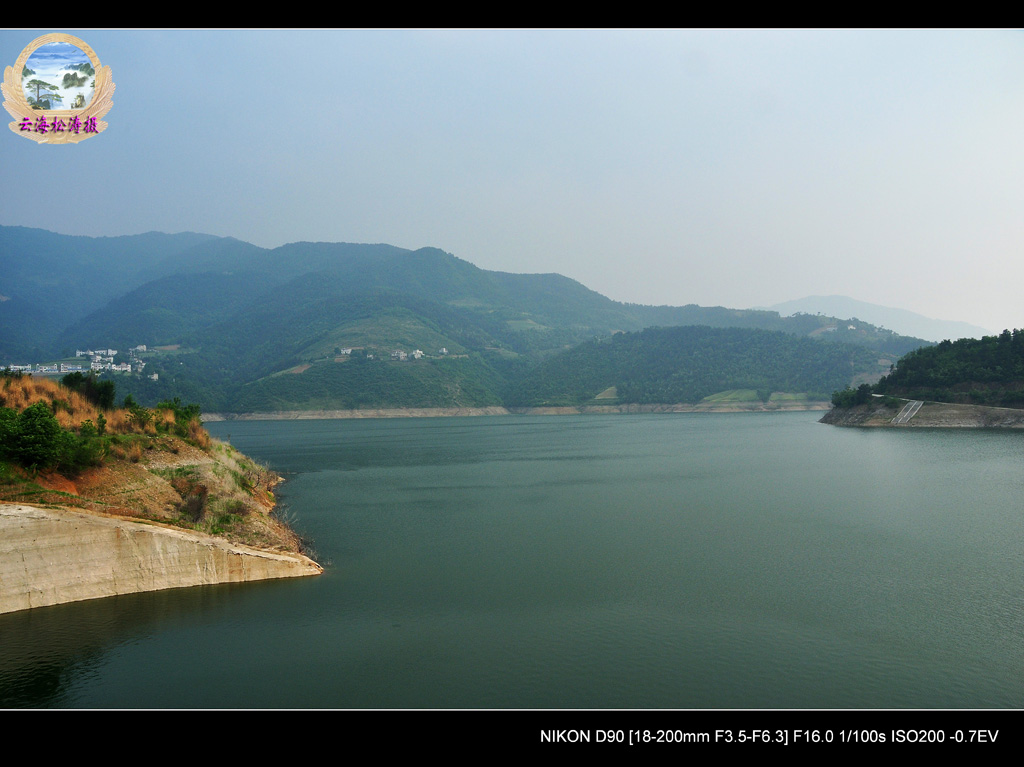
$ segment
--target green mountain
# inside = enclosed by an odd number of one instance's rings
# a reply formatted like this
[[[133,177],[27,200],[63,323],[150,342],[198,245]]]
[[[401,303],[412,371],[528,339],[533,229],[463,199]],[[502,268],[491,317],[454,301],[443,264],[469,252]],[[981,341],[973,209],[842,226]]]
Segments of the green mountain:
[[[980,339],[963,339],[953,342],[947,340],[936,345],[915,350],[899,360],[890,374],[882,378],[875,387],[875,391],[917,400],[964,403],[1019,408],[1024,407],[1024,330],[1004,330],[999,336],[987,336]]]
[[[873,364],[888,363],[924,343],[864,323],[819,316],[780,317],[777,312],[696,306],[652,307],[616,302],[561,274],[526,275],[487,271],[434,247],[412,251],[383,244],[294,243],[270,250],[233,239],[191,234],[79,239],[35,230],[0,227],[4,263],[13,262],[12,244],[46,253],[37,266],[29,259],[0,280],[0,364],[42,361],[96,345],[123,349],[146,343],[146,374],[157,373],[157,381],[135,376],[119,381],[118,388],[145,403],[180,395],[213,411],[354,407],[353,401],[368,407],[492,405],[507,402],[537,365],[587,341],[657,325],[753,328],[854,344],[872,350]],[[871,364],[850,372],[855,373],[874,381]]]
[[[846,386],[857,373],[878,372],[878,356],[863,347],[797,337],[785,332],[743,328],[684,327],[649,328],[637,333],[621,333],[610,338],[586,342],[536,366],[506,398],[513,406],[572,405],[586,404],[599,396],[620,403],[696,403],[715,394],[735,390],[752,390],[766,402],[773,393],[801,393],[812,399],[825,400],[834,389]]]
[[[42,230],[19,227],[0,227],[0,362],[28,361],[53,353],[57,335],[70,325],[133,289],[161,275],[175,273],[174,258],[191,248],[214,239],[208,235],[189,233],[170,235],[155,232],[140,235],[98,238],[62,235]]]

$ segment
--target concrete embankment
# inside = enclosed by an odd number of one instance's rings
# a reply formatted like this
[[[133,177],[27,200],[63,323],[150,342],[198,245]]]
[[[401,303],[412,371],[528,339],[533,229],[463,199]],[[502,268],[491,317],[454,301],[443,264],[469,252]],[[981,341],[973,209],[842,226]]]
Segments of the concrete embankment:
[[[10,504],[0,506],[0,613],[129,593],[192,586],[321,574],[323,568],[300,554],[264,551],[233,544],[215,537],[156,524],[148,524],[95,513]]]
[[[887,407],[880,402],[867,404],[845,409],[835,408],[824,415],[820,422],[840,426],[907,428],[1024,428],[1024,410],[964,404],[926,402],[904,423],[893,423],[906,401],[901,401],[901,407]]]

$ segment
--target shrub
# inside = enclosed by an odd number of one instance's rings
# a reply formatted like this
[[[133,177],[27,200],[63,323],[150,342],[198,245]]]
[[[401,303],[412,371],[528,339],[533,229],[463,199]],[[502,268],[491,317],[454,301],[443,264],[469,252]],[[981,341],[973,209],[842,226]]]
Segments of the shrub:
[[[208,496],[208,488],[204,485],[196,485],[192,493],[185,497],[182,503],[179,507],[179,511],[191,522],[195,524],[201,521],[206,511]]]
[[[102,409],[107,410],[112,409],[114,404],[116,384],[111,380],[99,381],[94,371],[84,375],[78,371],[62,377],[60,382],[66,389],[80,393],[87,400]]]
[[[29,468],[48,468],[57,464],[60,460],[67,446],[66,433],[62,430],[50,408],[40,402],[24,410],[18,418],[14,453],[19,463]]]
[[[147,431],[152,424],[154,414],[149,409],[136,405],[129,408],[128,421],[132,424],[133,429],[141,433]]]

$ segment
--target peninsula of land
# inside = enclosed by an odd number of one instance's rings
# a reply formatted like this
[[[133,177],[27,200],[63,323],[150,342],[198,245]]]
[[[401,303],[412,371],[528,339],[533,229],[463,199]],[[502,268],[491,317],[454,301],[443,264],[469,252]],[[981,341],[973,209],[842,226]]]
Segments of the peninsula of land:
[[[826,413],[819,422],[839,426],[897,428],[1024,428],[1024,410],[1019,409],[966,404],[922,401],[918,408],[912,408],[913,400],[902,400],[897,404],[886,404],[882,398],[874,398],[873,401],[847,408],[836,407]]]
[[[198,408],[171,401],[151,410],[132,404],[129,409],[99,408],[79,392],[47,380],[9,374],[0,380],[0,613],[121,594],[189,586],[321,574],[322,568],[303,553],[302,539],[274,514],[274,488],[282,478],[224,443],[213,439],[200,425]]]

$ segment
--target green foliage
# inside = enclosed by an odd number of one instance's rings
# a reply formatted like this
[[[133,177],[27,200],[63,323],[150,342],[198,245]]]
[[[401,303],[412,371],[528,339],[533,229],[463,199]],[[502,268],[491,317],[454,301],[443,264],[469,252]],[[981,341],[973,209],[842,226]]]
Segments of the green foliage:
[[[190,421],[200,418],[201,414],[201,409],[199,405],[194,403],[186,406],[182,405],[180,398],[176,396],[173,399],[160,402],[154,408],[158,410],[171,410],[174,414],[176,422],[185,425]]]
[[[182,404],[179,396],[172,399],[160,402],[155,407],[153,412],[164,411],[171,411],[174,415],[174,422],[171,428],[174,434],[192,442],[195,428],[201,425],[201,409],[199,405],[194,403],[186,406]],[[158,420],[157,425],[158,430],[165,428],[164,422]]]
[[[18,412],[11,408],[0,408],[0,460],[16,460],[16,454],[15,447],[18,436]]]
[[[58,86],[50,84],[38,79],[34,79],[24,85],[35,90],[35,101],[38,105],[43,103],[42,98],[53,98],[57,94],[43,93],[43,91],[54,91],[58,90]]]
[[[872,400],[872,387],[866,383],[860,385],[857,389],[853,389],[848,386],[840,391],[834,391],[831,400],[833,405],[838,408],[848,408],[865,404]]]
[[[128,420],[140,428],[144,429],[154,418],[154,413],[148,409],[138,405],[134,405],[129,409]]]
[[[804,392],[824,398],[823,393],[847,383],[857,369],[869,369],[877,363],[875,355],[863,348],[799,338],[786,333],[742,328],[695,327],[649,328],[641,332],[617,334],[613,338],[588,342],[558,355],[534,368],[506,399],[514,406],[571,405],[583,403],[608,387],[615,385],[620,403],[695,403],[708,396],[729,389],[753,389],[764,400],[774,391]]]
[[[88,436],[83,434],[76,439],[73,434],[66,432],[67,436],[67,446],[65,454],[60,462],[60,467],[72,473],[79,471],[84,467],[99,465],[107,454],[105,441],[93,435]]]
[[[534,375],[529,369],[573,346],[619,331],[635,332],[652,325],[760,328],[805,336],[836,325],[831,341],[841,336],[885,354],[902,353],[922,343],[857,322],[857,329],[817,316],[780,317],[777,312],[693,306],[653,307],[617,303],[561,275],[523,275],[489,272],[431,247],[413,252],[385,245],[295,243],[271,251],[230,239],[205,239],[183,251],[184,242],[147,235],[103,241],[81,238],[72,242],[55,235],[0,226],[0,252],[41,254],[18,275],[18,287],[26,286],[35,311],[49,311],[50,275],[62,267],[48,254],[81,247],[89,250],[80,293],[92,306],[59,307],[60,316],[48,315],[51,329],[45,343],[70,348],[97,338],[112,346],[183,344],[179,353],[149,355],[147,371],[159,372],[159,379],[124,377],[136,401],[149,406],[173,396],[203,402],[208,411],[238,411],[284,407],[346,407],[353,400],[397,407],[451,404],[499,404]],[[331,366],[372,367],[376,363],[363,355],[420,348],[433,355],[442,346],[472,362],[473,371],[388,372],[385,390],[372,391],[374,375],[330,370]],[[24,349],[40,333],[11,325],[0,336],[0,347]],[[773,375],[747,376],[741,387],[769,392],[775,384]],[[275,374],[310,360],[313,368],[286,381]],[[635,398],[654,397],[651,381],[636,380]],[[358,347],[348,362],[335,363],[327,356],[347,347]],[[845,384],[847,380],[820,382],[810,391],[826,393]],[[675,396],[675,383],[656,396]],[[573,400],[572,392],[551,395]],[[106,257],[115,250],[126,258]]]
[[[115,400],[116,384],[111,380],[100,380],[94,371],[87,374],[79,372],[73,372],[61,377],[61,385],[70,390],[78,392],[101,409],[108,410],[114,407]]]
[[[379,360],[367,360],[363,363],[332,363],[315,366],[300,375],[283,375],[268,377],[242,388],[235,401],[235,406],[240,412],[299,409],[358,409],[416,407],[482,407],[502,404],[497,392],[504,382],[483,359],[475,356],[464,359],[448,359],[395,362]]]
[[[67,433],[63,431],[57,422],[51,409],[45,403],[39,402],[23,410],[17,421],[14,449],[16,460],[23,466],[33,469],[45,469],[56,465],[65,454],[69,445],[65,437]]]
[[[878,392],[925,400],[968,403],[1010,407],[1024,407],[1024,330],[1005,330],[999,335],[975,339],[945,340],[937,345],[916,350],[902,357],[888,375],[882,378],[876,386]]]
[[[91,422],[87,421],[79,435],[62,429],[57,422],[51,408],[41,401],[19,413],[9,408],[0,408],[0,459],[11,461],[31,470],[42,470],[57,468],[70,473],[78,472],[84,467],[100,463],[106,453],[106,445]]]

